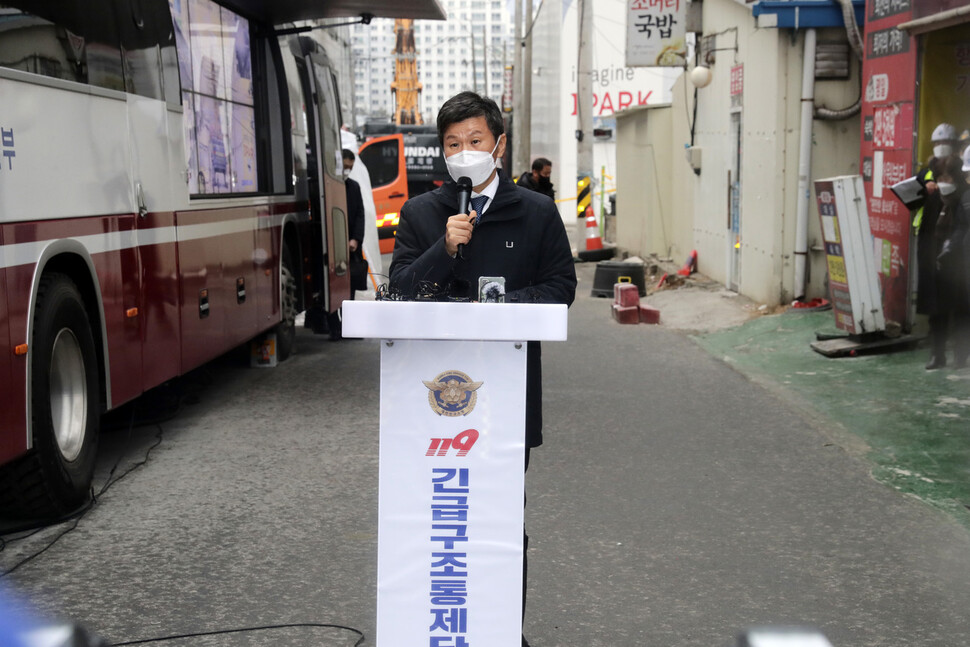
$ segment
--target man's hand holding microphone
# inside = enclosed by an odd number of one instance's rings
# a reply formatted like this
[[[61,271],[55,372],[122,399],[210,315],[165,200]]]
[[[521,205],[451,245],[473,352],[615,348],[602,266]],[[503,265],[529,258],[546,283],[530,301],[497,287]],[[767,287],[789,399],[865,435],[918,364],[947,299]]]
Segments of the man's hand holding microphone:
[[[470,178],[464,176],[459,178],[457,182],[458,214],[450,217],[446,223],[445,244],[447,253],[461,260],[464,246],[471,239],[477,214],[474,210],[469,211],[469,207],[472,189]]]

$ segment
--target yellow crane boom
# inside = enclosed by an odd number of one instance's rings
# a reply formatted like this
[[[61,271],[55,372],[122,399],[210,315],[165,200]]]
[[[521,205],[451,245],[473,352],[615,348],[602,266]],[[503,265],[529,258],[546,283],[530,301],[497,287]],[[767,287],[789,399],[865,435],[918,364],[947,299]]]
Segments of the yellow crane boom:
[[[413,19],[395,19],[396,46],[392,53],[395,55],[395,71],[394,80],[391,84],[391,89],[395,99],[394,123],[400,125],[423,124],[423,119],[419,107],[420,94],[423,86],[418,79],[416,55],[413,26]]]

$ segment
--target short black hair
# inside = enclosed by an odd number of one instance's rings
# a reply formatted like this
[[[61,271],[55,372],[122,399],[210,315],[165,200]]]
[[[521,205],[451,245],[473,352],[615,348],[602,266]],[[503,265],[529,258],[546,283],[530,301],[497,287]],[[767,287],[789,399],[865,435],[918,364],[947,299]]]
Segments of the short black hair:
[[[342,158],[346,160],[355,161],[356,157],[354,152],[346,148],[342,148]]]
[[[487,125],[496,140],[504,133],[504,125],[501,111],[494,100],[471,91],[463,91],[447,100],[441,107],[437,116],[437,130],[440,144],[444,144],[443,138],[446,131],[451,125],[476,117],[484,117]]]
[[[541,172],[547,166],[551,167],[552,163],[549,159],[541,157],[534,159],[531,167],[533,171],[537,172]]]

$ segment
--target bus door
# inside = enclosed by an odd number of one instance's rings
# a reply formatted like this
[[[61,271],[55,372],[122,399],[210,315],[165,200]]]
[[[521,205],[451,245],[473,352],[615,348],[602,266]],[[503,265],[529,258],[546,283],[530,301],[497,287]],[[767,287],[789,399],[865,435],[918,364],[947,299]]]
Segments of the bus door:
[[[407,170],[405,165],[403,135],[396,134],[374,138],[368,141],[359,148],[359,156],[369,172],[377,215],[377,227],[381,254],[393,253],[395,236],[401,209],[408,198]]]
[[[349,259],[346,191],[342,176],[342,163],[340,131],[341,117],[334,76],[326,57],[313,40],[307,37],[300,37],[299,42],[302,55],[298,62],[303,89],[308,133],[307,142],[308,183],[311,205],[311,215],[317,232],[313,257],[320,260],[310,269],[314,275],[314,310],[334,313],[350,295]]]

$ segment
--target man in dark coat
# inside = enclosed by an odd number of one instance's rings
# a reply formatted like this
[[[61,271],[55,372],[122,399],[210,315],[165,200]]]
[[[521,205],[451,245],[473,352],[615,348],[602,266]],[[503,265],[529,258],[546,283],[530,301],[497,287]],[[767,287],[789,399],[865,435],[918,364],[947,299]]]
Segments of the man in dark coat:
[[[356,157],[352,150],[342,149],[343,168],[345,173],[345,181],[347,196],[349,249],[351,253],[358,252],[363,241],[365,226],[365,214],[360,185],[347,175],[353,167]]]
[[[480,196],[490,197],[483,208],[480,222],[476,225],[477,212],[458,214],[457,185],[452,181],[435,190],[412,198],[402,207],[390,272],[390,286],[408,296],[477,300],[479,276],[505,277],[505,302],[571,304],[575,296],[576,280],[574,261],[563,222],[553,202],[544,196],[518,187],[496,169],[493,164],[486,178],[473,178],[472,202]],[[448,159],[464,150],[483,152],[495,159],[503,154],[505,146],[500,112],[492,100],[468,92],[457,95],[443,105],[438,117],[438,132]],[[526,445],[530,448],[541,444],[541,372],[539,343],[531,341],[528,348]]]
[[[343,149],[342,153],[347,201],[348,239],[348,246],[351,258],[351,300],[356,290],[367,290],[367,262],[363,257],[363,250],[362,245],[365,229],[365,212],[360,185],[348,175],[354,164],[356,157],[352,150]]]
[[[410,297],[477,300],[479,277],[505,277],[505,302],[571,304],[575,297],[576,279],[574,262],[562,218],[550,198],[517,186],[496,169],[495,160],[504,154],[505,138],[501,112],[494,101],[471,92],[463,92],[444,103],[437,117],[438,132],[451,178],[469,177],[472,185],[472,206],[470,214],[458,214],[457,185],[453,182],[409,200],[402,209],[390,271],[390,287]],[[541,353],[539,342],[529,342],[527,355],[526,414],[526,469],[529,462],[530,449],[542,444]],[[525,605],[525,564],[524,560],[523,613]]]
[[[552,162],[546,158],[541,157],[534,159],[530,172],[523,173],[518,180],[518,185],[523,187],[543,194],[555,200],[555,192],[551,180]]]
[[[970,351],[970,297],[967,290],[965,266],[967,259],[966,234],[970,225],[970,193],[964,179],[961,160],[953,154],[943,158],[934,158],[931,164],[937,190],[928,196],[924,208],[917,241],[918,277],[917,313],[929,315],[931,354],[925,369],[930,370],[946,367],[946,347],[951,327],[953,332],[955,365],[959,368],[965,367]]]

